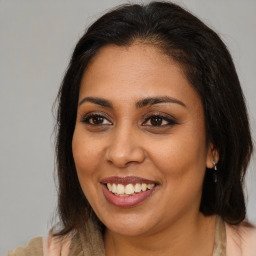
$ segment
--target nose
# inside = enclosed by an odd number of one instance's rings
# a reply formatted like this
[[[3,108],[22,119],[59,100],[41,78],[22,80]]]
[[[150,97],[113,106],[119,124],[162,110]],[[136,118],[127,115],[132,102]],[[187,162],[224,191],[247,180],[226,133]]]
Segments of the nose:
[[[120,128],[115,131],[114,130],[110,139],[110,142],[106,150],[105,156],[107,161],[115,166],[120,168],[124,168],[132,164],[136,164],[141,163],[144,161],[145,157],[145,152],[143,148],[142,142],[140,138],[140,135],[131,129],[124,129]]]

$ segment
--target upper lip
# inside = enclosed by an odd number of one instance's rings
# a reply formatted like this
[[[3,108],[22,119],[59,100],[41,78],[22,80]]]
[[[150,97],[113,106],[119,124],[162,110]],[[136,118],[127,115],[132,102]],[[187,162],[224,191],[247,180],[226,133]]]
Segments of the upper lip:
[[[112,177],[108,177],[101,180],[101,183],[105,184],[109,183],[113,184],[123,184],[123,185],[140,183],[151,184],[159,184],[155,181],[151,180],[140,177],[132,176],[121,177],[117,176],[110,176]]]

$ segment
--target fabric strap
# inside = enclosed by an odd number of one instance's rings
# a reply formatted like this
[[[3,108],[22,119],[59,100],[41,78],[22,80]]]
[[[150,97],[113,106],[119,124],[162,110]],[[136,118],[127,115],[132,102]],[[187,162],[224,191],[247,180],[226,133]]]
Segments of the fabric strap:
[[[214,247],[213,256],[226,256],[226,233],[225,226],[224,222],[221,217],[217,216],[216,217],[216,221],[215,234],[215,238]]]

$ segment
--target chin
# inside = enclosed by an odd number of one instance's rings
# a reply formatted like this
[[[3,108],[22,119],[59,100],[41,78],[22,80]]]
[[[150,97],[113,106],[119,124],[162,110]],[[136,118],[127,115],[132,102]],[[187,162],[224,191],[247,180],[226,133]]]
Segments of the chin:
[[[138,220],[137,222],[132,224],[123,223],[119,223],[111,224],[111,223],[106,227],[112,232],[118,234],[122,236],[133,237],[140,236],[148,232],[150,229],[148,225],[143,225],[142,223],[138,225]]]
[[[102,222],[106,227],[108,229],[112,232],[118,234],[122,236],[140,236],[153,230],[154,226],[154,222],[151,220],[155,220],[157,219],[151,216],[145,216],[145,214],[144,213],[142,217],[140,214],[131,213],[133,214],[124,213],[126,214],[114,214],[111,216],[102,216],[100,219]]]

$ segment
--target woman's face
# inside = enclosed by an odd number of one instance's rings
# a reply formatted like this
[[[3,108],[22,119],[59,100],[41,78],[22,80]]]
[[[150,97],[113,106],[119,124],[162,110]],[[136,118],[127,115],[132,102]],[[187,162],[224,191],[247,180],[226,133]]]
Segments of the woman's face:
[[[198,215],[202,191],[202,185],[206,167],[212,168],[212,154],[211,145],[207,145],[206,138],[203,107],[200,98],[188,81],[178,65],[155,47],[138,43],[127,47],[121,47],[110,45],[103,47],[91,61],[83,76],[80,89],[77,118],[72,145],[74,158],[78,176],[83,192],[97,215],[109,230],[118,234],[133,236],[152,233],[161,231],[181,221],[190,221]]]

